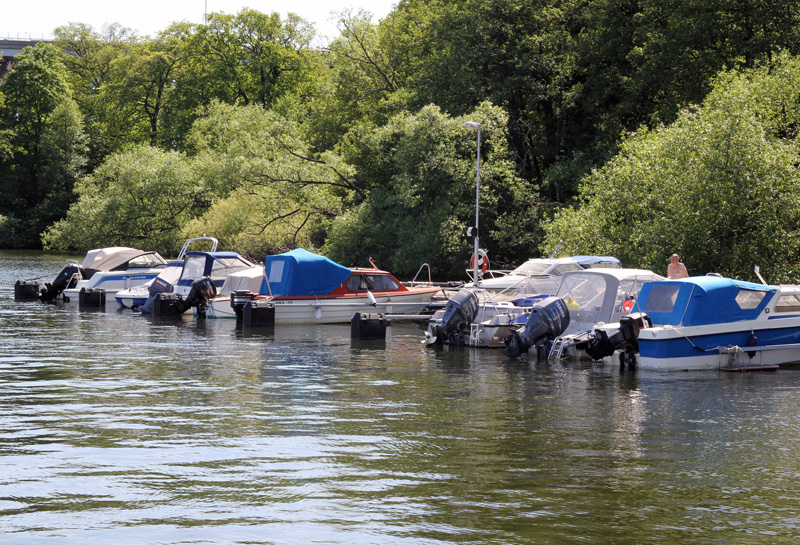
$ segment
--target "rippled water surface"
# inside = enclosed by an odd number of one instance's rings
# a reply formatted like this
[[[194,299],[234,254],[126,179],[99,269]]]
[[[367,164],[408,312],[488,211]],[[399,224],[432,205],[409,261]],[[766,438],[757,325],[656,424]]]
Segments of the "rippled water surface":
[[[13,301],[13,281],[29,278],[54,279],[66,257],[0,251],[0,544],[361,544],[796,543],[800,533],[800,370],[758,374],[620,372],[577,361],[555,366],[530,359],[508,360],[498,350],[430,349],[421,344],[423,328],[412,324],[391,325],[386,341],[351,342],[348,326],[275,327],[274,331],[244,331],[231,320],[155,320],[127,310],[85,311],[75,306]]]

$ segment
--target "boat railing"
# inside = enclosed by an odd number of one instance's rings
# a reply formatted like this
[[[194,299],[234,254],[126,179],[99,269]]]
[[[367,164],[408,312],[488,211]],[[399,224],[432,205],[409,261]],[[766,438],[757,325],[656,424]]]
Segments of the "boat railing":
[[[200,237],[189,239],[184,243],[181,249],[177,258],[179,260],[183,259],[191,244],[198,241],[207,241],[211,242],[211,247],[210,252],[216,252],[218,244],[218,240],[213,237],[204,236]]]
[[[411,286],[418,285],[433,285],[432,280],[431,271],[430,267],[428,263],[423,263],[418,270],[416,274],[410,283]],[[417,283],[417,279],[422,272],[426,267],[428,274],[428,279],[427,283],[423,282]]]

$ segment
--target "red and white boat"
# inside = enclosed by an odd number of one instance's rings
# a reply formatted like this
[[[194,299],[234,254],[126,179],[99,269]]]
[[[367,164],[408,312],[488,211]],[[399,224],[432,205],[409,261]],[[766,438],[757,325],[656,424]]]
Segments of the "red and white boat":
[[[419,314],[441,289],[428,283],[406,286],[387,271],[379,269],[373,262],[373,268],[347,268],[325,257],[299,248],[285,253],[266,257],[263,277],[255,298],[271,301],[275,306],[275,324],[335,323],[350,323],[356,312],[411,315]],[[206,317],[236,317],[229,301],[234,294],[211,299],[206,313]]]

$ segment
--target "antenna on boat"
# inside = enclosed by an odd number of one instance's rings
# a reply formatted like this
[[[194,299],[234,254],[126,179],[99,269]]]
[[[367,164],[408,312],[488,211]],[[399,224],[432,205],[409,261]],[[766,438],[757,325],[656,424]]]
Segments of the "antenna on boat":
[[[560,242],[551,254],[549,258],[552,259],[554,258],[557,252],[558,252],[562,245]]]
[[[767,283],[764,279],[760,274],[760,268],[757,264],[754,269],[754,271],[756,275],[762,283],[762,284],[767,285]]]

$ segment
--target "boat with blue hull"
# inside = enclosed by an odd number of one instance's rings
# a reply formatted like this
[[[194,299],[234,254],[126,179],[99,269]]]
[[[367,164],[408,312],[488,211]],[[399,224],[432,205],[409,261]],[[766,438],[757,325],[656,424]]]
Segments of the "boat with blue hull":
[[[747,369],[765,369],[800,362],[800,285],[765,285],[716,276],[703,276],[645,283],[633,311],[643,317],[642,326],[637,332],[635,362],[642,369],[670,370]],[[595,334],[602,338],[612,338],[615,333],[612,325],[596,328]]]

